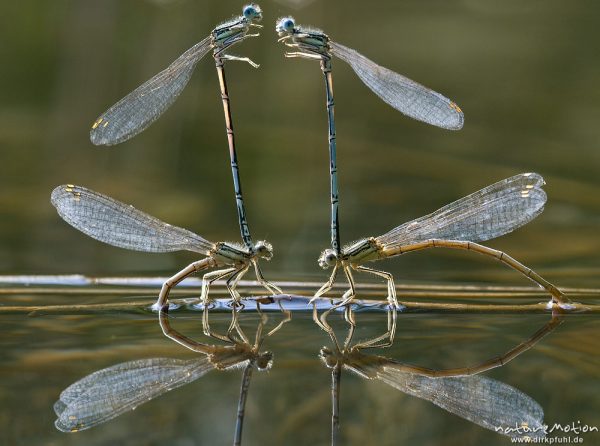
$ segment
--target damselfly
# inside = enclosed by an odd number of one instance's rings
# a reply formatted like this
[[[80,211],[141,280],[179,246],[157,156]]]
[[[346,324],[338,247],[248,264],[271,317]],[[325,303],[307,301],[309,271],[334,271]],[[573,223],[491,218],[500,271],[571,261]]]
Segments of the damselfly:
[[[533,173],[523,173],[498,182],[445,206],[430,214],[403,224],[380,236],[364,238],[344,247],[339,254],[333,249],[324,250],[319,259],[319,264],[324,268],[334,267],[329,279],[318,291],[313,299],[320,297],[331,289],[340,269],[344,271],[349,284],[349,289],[340,303],[325,312],[317,322],[326,331],[330,330],[325,318],[334,307],[344,305],[350,302],[356,294],[352,270],[368,273],[387,279],[387,298],[393,308],[399,307],[393,277],[390,273],[366,267],[361,264],[415,251],[433,248],[445,248],[471,251],[491,257],[514,269],[550,293],[553,303],[567,307],[570,301],[558,288],[527,267],[505,253],[476,243],[496,238],[509,233],[531,221],[542,212],[547,198],[542,186],[546,183],[540,175]],[[393,339],[393,331],[389,332]]]
[[[330,224],[331,236],[331,251],[340,259],[344,254],[340,243],[339,220],[339,195],[337,174],[336,133],[334,114],[334,107],[332,69],[332,56],[336,56],[350,65],[364,83],[383,100],[409,117],[446,129],[455,130],[462,128],[464,120],[463,113],[456,104],[442,95],[384,67],[378,65],[356,51],[334,42],[321,30],[298,26],[292,17],[285,17],[278,20],[276,27],[281,42],[297,51],[285,53],[286,57],[298,57],[319,60],[325,80],[326,92],[326,101],[329,125],[328,132],[330,167],[330,192],[331,214]],[[331,279],[315,296],[318,297],[332,287]],[[388,333],[393,334],[395,318],[395,312],[388,326]],[[344,269],[348,277],[348,281],[353,283],[349,270]],[[352,294],[344,296],[350,299],[354,296],[352,284]]]
[[[258,263],[258,259],[272,259],[272,247],[267,241],[260,241],[253,245],[252,249],[235,243],[221,242],[213,243],[188,230],[168,224],[133,207],[102,194],[80,186],[70,185],[63,185],[55,188],[51,195],[51,201],[59,214],[66,222],[90,237],[113,246],[138,251],[159,253],[163,252],[188,251],[203,254],[206,258],[193,262],[166,281],[162,287],[156,305],[160,309],[168,304],[168,296],[171,289],[191,274],[213,268],[222,268],[204,274],[202,286],[201,299],[206,309],[209,303],[209,287],[215,280],[226,279],[226,286],[234,303],[239,303],[241,298],[236,289],[237,284],[250,267],[254,267],[257,279],[262,286],[271,294],[282,294],[279,288],[265,280]],[[205,333],[211,335],[209,327],[204,325]]]
[[[463,113],[456,104],[442,95],[384,67],[378,65],[356,51],[333,41],[321,30],[298,26],[292,17],[285,17],[277,20],[276,31],[280,37],[279,41],[298,51],[286,52],[285,57],[298,57],[319,60],[325,79],[327,108],[329,124],[330,179],[331,185],[331,246],[338,254],[341,247],[339,237],[338,207],[339,197],[337,177],[336,144],[336,131],[335,127],[332,70],[332,56],[336,56],[350,65],[364,83],[385,102],[410,117],[441,128],[456,130],[462,128],[464,120]]]
[[[186,51],[165,69],[131,92],[112,106],[95,121],[90,132],[90,140],[97,145],[112,145],[126,141],[146,129],[171,106],[190,80],[197,64],[209,51],[213,49],[213,56],[220,61],[221,66],[223,60],[241,60],[249,63],[253,66],[258,66],[247,58],[240,58],[224,54],[227,49],[249,37],[257,37],[259,34],[248,34],[251,27],[262,27],[256,23],[262,19],[262,13],[259,6],[251,4],[244,7],[242,16],[236,17],[217,26],[209,35]]]
[[[321,67],[327,78],[331,79],[331,60],[335,56],[349,64],[363,82],[367,86],[384,101],[402,113],[414,119],[439,127],[451,130],[458,130],[462,128],[464,121],[464,116],[457,104],[440,94],[387,68],[378,65],[357,51],[332,41],[329,36],[319,29],[297,25],[293,17],[283,17],[277,21],[276,30],[280,37],[279,41],[298,51],[286,53],[286,57],[298,57],[321,60]]]
[[[248,61],[254,68],[259,66],[247,58],[224,54],[227,49],[249,37],[256,37],[260,34],[248,34],[251,27],[262,27],[256,23],[262,19],[262,13],[259,5],[249,4],[243,8],[243,14],[219,25],[208,36],[185,52],[165,69],[120,100],[100,116],[94,123],[90,132],[91,141],[97,145],[112,145],[126,141],[147,128],[171,106],[187,84],[197,63],[212,49],[218,75],[225,118],[226,129],[239,223],[242,239],[249,250],[255,249],[247,222],[235,145],[234,132],[224,68],[224,60]]]

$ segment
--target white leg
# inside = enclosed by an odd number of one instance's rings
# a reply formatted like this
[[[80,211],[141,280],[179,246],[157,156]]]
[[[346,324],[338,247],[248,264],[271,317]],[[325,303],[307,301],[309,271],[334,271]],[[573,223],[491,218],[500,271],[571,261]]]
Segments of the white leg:
[[[203,333],[208,336],[228,342],[230,342],[228,337],[212,332],[210,328],[208,316],[209,310],[209,304],[208,293],[210,285],[215,281],[237,273],[240,270],[233,267],[226,269],[220,270],[205,274],[203,278],[202,299],[204,308],[203,309],[203,317],[202,321],[203,325]]]
[[[208,297],[210,285],[216,280],[218,280],[232,273],[238,269],[234,267],[223,269],[207,273],[203,276],[202,283],[202,287],[200,299],[205,307],[208,305],[209,301]]]
[[[257,261],[253,260],[252,262],[254,266],[257,279],[260,284],[265,288],[273,295],[278,294],[282,294],[282,290],[280,288],[264,279],[264,277]]]
[[[353,278],[350,270],[348,266],[344,265],[343,269],[350,287],[343,295],[340,302],[332,306],[327,310],[315,321],[322,329],[328,333],[330,337],[339,349],[339,345],[333,329],[327,322],[327,318],[330,313],[338,308],[349,304],[355,296],[355,287]],[[352,315],[346,313],[345,316],[346,320],[351,326],[349,334],[347,338],[351,338],[353,334],[354,328],[353,324],[354,320]],[[314,307],[313,314],[313,319],[315,319],[316,307]]]
[[[388,317],[387,332],[381,336],[359,344],[361,346],[391,346],[395,337],[397,313],[397,308],[400,307],[397,300],[395,285],[392,274],[382,271],[358,265],[353,268],[358,271],[372,274],[384,278],[387,282],[388,295],[387,298],[389,305],[392,311],[388,313]],[[385,338],[389,338],[389,342],[382,344],[378,344],[378,342]]]
[[[329,325],[322,325],[319,319],[317,310],[316,301],[318,299],[323,295],[330,291],[331,287],[332,288],[336,278],[339,266],[340,265],[336,264],[333,269],[328,281],[317,291],[309,303],[313,305],[313,319],[316,324],[331,335],[331,328],[325,328]]]
[[[349,305],[349,304],[354,298],[356,294],[354,280],[351,272],[349,266],[344,266],[343,270],[345,274],[350,288],[344,293],[340,302],[332,306],[321,315],[320,320],[321,324],[320,325],[322,328],[327,326],[330,331],[332,329],[326,321],[329,314],[333,311],[343,306]],[[345,317],[346,321],[352,325],[354,321],[353,316],[345,313]]]
[[[356,326],[356,323],[354,318],[354,314],[352,310],[351,305],[346,305],[344,312],[344,317],[346,321],[349,325],[349,329],[344,344],[344,350],[346,350],[350,344],[352,340]]]
[[[372,339],[361,342],[352,347],[352,349],[378,348],[382,348],[389,347],[393,344],[396,328],[396,324],[397,312],[396,308],[390,305],[387,314],[388,324],[388,332],[381,335]],[[384,342],[382,341],[387,340]]]
[[[323,58],[320,56],[315,54],[311,54],[300,52],[287,52],[283,55],[288,58],[300,58],[313,59],[320,60]],[[293,45],[289,45],[287,46],[291,46]]]
[[[334,283],[336,278],[339,266],[340,265],[336,264],[333,269],[328,281],[317,291],[313,297],[313,298],[308,302],[312,304],[312,303],[323,295],[330,291],[333,286]]]
[[[248,270],[250,265],[248,264],[231,276],[229,278],[226,283],[227,288],[232,296],[232,319],[229,327],[227,331],[227,337],[231,339],[234,343],[233,335],[233,331],[236,331],[244,343],[249,344],[249,340],[239,325],[237,311],[238,307],[243,308],[243,304],[241,302],[241,297],[236,289],[238,283]]]
[[[227,54],[223,54],[219,57],[224,60],[245,62],[251,65],[252,67],[257,68],[259,67],[259,64],[254,63],[250,58],[246,57],[240,57],[232,55]],[[253,36],[255,35],[251,35],[249,36]]]
[[[279,330],[283,325],[291,320],[292,316],[291,317],[291,313],[289,310],[285,310],[281,303],[281,299],[278,299],[278,304],[282,313],[284,314],[284,316],[283,320],[279,322],[279,324],[267,333],[267,336],[270,336]]]
[[[387,281],[387,285],[388,291],[387,299],[390,305],[399,308],[400,306],[397,300],[395,285],[393,279],[393,275],[387,272],[365,267],[358,265],[353,267],[355,270],[364,272],[372,274],[383,278]]]

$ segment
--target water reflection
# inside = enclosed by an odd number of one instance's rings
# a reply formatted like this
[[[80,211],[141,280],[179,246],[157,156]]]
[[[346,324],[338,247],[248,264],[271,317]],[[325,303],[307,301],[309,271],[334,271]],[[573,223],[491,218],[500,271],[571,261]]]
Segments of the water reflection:
[[[556,308],[548,322],[531,336],[501,356],[491,358],[479,364],[472,366],[437,370],[403,363],[383,356],[365,354],[363,350],[380,346],[381,336],[352,345],[355,324],[350,324],[347,335],[342,347],[332,329],[329,333],[332,341],[332,347],[322,347],[319,356],[325,366],[331,369],[331,395],[332,405],[331,428],[331,442],[334,446],[339,442],[340,419],[339,408],[341,373],[342,369],[348,370],[365,379],[380,381],[405,393],[431,402],[449,412],[490,430],[512,437],[542,438],[546,435],[543,419],[543,409],[535,400],[512,386],[477,374],[503,365],[512,360],[533,346],[563,322],[563,310]],[[353,310],[349,304],[344,309],[346,321],[354,321]],[[394,310],[390,308],[388,312],[388,322]]]
[[[427,334],[431,344],[423,346],[421,334],[440,327],[439,320],[451,320],[447,317],[439,318],[439,314],[432,317],[433,325],[419,325],[419,335],[417,340],[412,336],[406,336],[414,316],[411,312],[402,315],[400,319],[407,330],[402,333],[403,343],[396,342],[395,348],[376,354],[366,354],[367,341],[357,342],[351,337],[346,341],[341,337],[340,342],[321,349],[321,358],[329,370],[338,374],[334,395],[339,392],[339,382],[344,368],[365,380],[363,389],[355,377],[346,377],[348,386],[344,391],[342,402],[346,408],[342,410],[342,431],[346,434],[356,427],[356,416],[367,422],[369,410],[373,410],[373,393],[386,394],[385,387],[392,386],[409,395],[417,396],[434,403],[475,423],[473,419],[476,409],[469,410],[470,406],[478,407],[469,401],[448,408],[449,403],[439,400],[438,393],[457,395],[465,399],[478,397],[495,399],[496,405],[490,405],[489,411],[497,411],[496,418],[490,416],[479,421],[478,425],[483,425],[489,429],[495,423],[505,421],[504,427],[516,427],[507,423],[517,422],[501,412],[499,407],[503,396],[514,398],[517,408],[506,404],[506,411],[522,416],[532,429],[542,421],[542,412],[538,411],[538,406],[514,389],[486,378],[464,379],[449,379],[455,377],[450,375],[467,375],[503,365],[537,343],[541,339],[560,325],[563,319],[562,313],[557,310],[550,320],[534,334],[501,356],[483,362],[473,359],[481,355],[469,354],[470,360],[461,361],[461,365],[478,362],[479,365],[457,369],[435,370],[407,364],[431,362],[432,352],[429,347],[445,344],[450,347],[452,356],[455,348],[447,340],[455,338],[459,346],[464,335],[456,324],[450,324],[442,339],[435,335]],[[201,333],[198,316],[187,321],[170,317],[168,313],[162,312],[160,322],[163,330],[169,337],[202,357],[187,361],[165,357],[170,354],[154,354],[156,343],[146,343],[148,354],[152,359],[125,362],[97,372],[74,384],[63,392],[56,406],[58,418],[57,427],[63,431],[82,430],[106,421],[159,395],[204,376],[209,370],[220,369],[245,368],[239,405],[240,423],[243,418],[244,397],[253,369],[253,360],[259,368],[260,358],[268,359],[268,355],[260,346],[265,344],[261,341],[273,332],[265,327],[265,321],[259,323],[260,329],[255,325],[245,329],[252,341],[231,343],[224,346],[211,346],[191,339],[188,330]],[[319,339],[323,334],[310,320],[310,313],[305,312],[307,299],[299,298],[290,303],[282,303],[287,308],[302,312],[292,326],[288,324],[279,333],[284,336],[276,336],[275,345],[269,347],[278,357],[280,367],[273,371],[266,381],[252,383],[254,403],[250,407],[257,408],[256,404],[270,406],[276,393],[280,411],[286,406],[297,408],[302,414],[302,404],[297,407],[298,402],[294,402],[295,397],[308,399],[305,409],[311,407],[310,414],[317,414],[310,389],[314,388],[323,409],[320,416],[311,419],[309,423],[320,423],[322,427],[304,436],[298,424],[297,433],[293,433],[295,440],[285,443],[306,444],[308,438],[315,437],[321,442],[327,434],[322,423],[330,406],[325,399],[326,392],[325,377],[318,378],[318,366],[315,353],[322,344]],[[167,430],[174,433],[181,429],[188,438],[200,438],[218,430],[222,433],[218,444],[226,443],[234,429],[229,416],[234,407],[234,403],[225,399],[222,391],[215,391],[210,387],[226,380],[229,389],[236,387],[229,377],[211,374],[211,378],[203,380],[199,385],[204,385],[211,392],[203,391],[198,394],[192,389],[187,393],[178,392],[173,400],[154,403],[157,415],[167,411],[172,415],[162,420],[165,431],[159,435],[165,438]],[[381,418],[391,425],[386,430],[390,436],[397,429],[397,435],[415,432],[414,426],[403,426],[414,414],[410,408],[399,404],[393,393],[387,392],[392,399],[391,405],[379,400],[375,407],[382,412]],[[374,339],[385,315],[385,301],[379,301],[379,307],[352,308],[357,317],[356,338]],[[193,431],[186,430],[182,415],[202,410],[208,404],[222,407],[217,421],[208,422],[205,418]],[[244,433],[248,440],[262,437],[263,444],[282,444],[282,442],[265,439],[265,435],[256,433],[257,424],[260,425],[260,412],[246,413],[246,421],[252,420],[252,429]],[[511,337],[504,328],[479,351],[490,354],[502,338]],[[280,311],[276,305],[267,305],[268,302],[259,299],[256,306],[279,312],[270,317],[268,327],[278,326]],[[229,323],[231,315],[223,312],[211,310],[211,317],[215,319],[215,326]],[[246,316],[255,317],[258,313],[250,304],[254,299],[244,300],[250,311],[241,313],[240,320],[246,322]],[[425,412],[419,415],[420,420],[438,420],[444,417],[443,413],[428,413],[424,407]],[[128,418],[133,425],[140,426],[145,425],[143,413]],[[104,438],[112,429],[112,423],[110,428],[94,430],[92,438]],[[487,318],[481,325],[477,324],[477,336],[492,328]],[[98,343],[105,344],[106,325],[98,324],[97,329],[100,336]],[[148,340],[158,327],[151,320],[152,330],[135,335]],[[442,361],[439,368],[455,364],[463,354],[456,350],[456,360]],[[126,318],[122,327],[123,333],[132,333],[130,318]],[[298,415],[286,410],[287,415],[281,422],[285,427],[287,418],[298,421]],[[558,371],[562,364],[554,358],[549,358],[547,370],[556,370],[549,365],[556,363]],[[511,370],[517,373],[519,366],[526,376],[529,365],[518,365]],[[548,402],[544,399],[543,404],[554,416],[561,411],[547,406]],[[474,425],[470,435],[487,435]],[[343,322],[330,317],[333,326],[339,330]],[[536,382],[521,385],[528,389],[535,389]],[[334,404],[334,418],[339,419],[340,411]],[[399,410],[403,413],[401,422],[394,416]],[[282,428],[280,439],[291,433]],[[533,380],[537,380],[540,371],[531,374]],[[189,306],[187,311],[196,311],[196,306]],[[369,381],[380,382],[386,386],[378,386]],[[72,441],[78,441],[82,436],[76,435]],[[127,355],[131,355],[133,350],[128,346]],[[145,393],[145,387],[156,390]],[[341,330],[339,336],[346,335],[346,330]],[[91,415],[86,415],[86,411],[96,411]],[[421,352],[414,357],[415,348]],[[241,423],[235,432],[241,432]],[[365,314],[358,312],[369,308]],[[308,419],[299,424],[305,426]],[[516,332],[514,325],[509,331]],[[103,384],[113,389],[102,388]],[[485,408],[478,408],[484,414]],[[330,432],[337,434],[337,428]],[[187,416],[189,422],[194,417]],[[130,338],[124,341],[129,345]],[[465,328],[462,320],[460,327]],[[311,367],[310,371],[302,367]],[[261,387],[260,393],[254,393]],[[256,326],[258,333],[253,333]],[[542,354],[545,349],[538,349]],[[525,333],[519,331],[524,338]],[[127,425],[115,423],[119,426]]]
[[[269,370],[273,364],[273,352],[260,350],[264,339],[278,331],[289,319],[289,313],[284,313],[284,318],[275,327],[265,334],[263,329],[269,318],[260,310],[260,304],[257,300],[257,311],[260,317],[252,344],[240,327],[238,333],[242,340],[231,340],[230,345],[211,345],[196,341],[178,331],[171,326],[167,308],[159,312],[159,322],[165,336],[185,347],[204,356],[197,359],[185,360],[170,358],[151,358],[124,362],[95,372],[72,384],[61,393],[59,399],[54,405],[54,410],[57,416],[55,423],[56,428],[64,432],[75,432],[91,428],[108,421],[126,412],[167,392],[199,379],[211,370],[229,370],[239,368],[243,368],[233,445],[241,445],[241,440],[246,400],[254,367],[261,371]]]

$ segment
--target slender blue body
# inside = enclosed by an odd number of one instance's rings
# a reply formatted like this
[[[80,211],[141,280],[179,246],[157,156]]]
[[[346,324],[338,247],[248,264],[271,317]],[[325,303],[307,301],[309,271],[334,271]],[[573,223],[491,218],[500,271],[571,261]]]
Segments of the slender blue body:
[[[339,199],[339,194],[337,172],[336,137],[334,110],[333,83],[331,73],[331,59],[323,59],[321,62],[321,67],[324,74],[326,90],[326,101],[328,117],[328,138],[330,163],[331,215],[331,245],[336,254],[340,254],[341,250],[339,228],[339,217],[338,213]]]
[[[247,220],[242,191],[240,175],[235,146],[235,139],[231,114],[230,103],[224,69],[223,60],[215,50],[214,57],[220,85],[225,118],[225,124],[228,141],[231,166],[239,225],[242,239],[247,247],[253,251],[253,244]]]

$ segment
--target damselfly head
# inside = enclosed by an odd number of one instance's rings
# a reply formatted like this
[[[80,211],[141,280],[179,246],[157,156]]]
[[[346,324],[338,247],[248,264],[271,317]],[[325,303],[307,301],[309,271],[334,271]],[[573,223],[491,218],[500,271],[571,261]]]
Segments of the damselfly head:
[[[278,19],[276,23],[276,31],[280,37],[287,35],[293,34],[295,27],[295,21],[293,17],[289,16]]]
[[[257,256],[264,259],[269,260],[272,258],[273,254],[273,250],[272,246],[269,242],[262,240],[264,241],[258,241],[254,246],[254,251]]]
[[[273,361],[273,353],[269,351],[267,351],[260,354],[259,355],[256,361],[256,367],[261,371],[268,370],[272,367]]]
[[[250,21],[257,21],[257,22],[262,20],[262,12],[260,6],[256,4],[249,4],[243,7],[243,17]]]
[[[329,368],[334,368],[336,365],[338,361],[337,355],[335,355],[333,351],[330,348],[326,347],[322,347],[319,353],[319,359]]]
[[[335,266],[338,260],[337,255],[333,249],[327,249],[323,251],[318,260],[318,263],[321,268],[326,269],[330,267]]]

